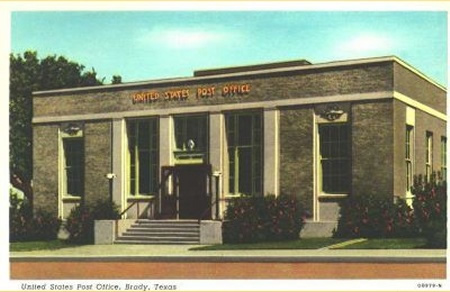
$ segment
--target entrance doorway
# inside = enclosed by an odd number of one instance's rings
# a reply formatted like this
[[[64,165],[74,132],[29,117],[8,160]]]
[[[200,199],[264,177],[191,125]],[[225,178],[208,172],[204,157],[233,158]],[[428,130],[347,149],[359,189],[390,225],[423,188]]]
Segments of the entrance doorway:
[[[162,192],[166,195],[162,195],[162,212],[159,217],[163,219],[211,219],[211,210],[209,210],[211,202],[211,165],[207,164],[183,164],[185,165],[166,166],[162,168],[163,173],[167,173],[167,176],[171,176],[173,189],[172,193]]]
[[[180,219],[201,219],[210,219],[210,212],[207,212],[210,202],[210,197],[208,194],[208,185],[209,177],[208,173],[210,169],[209,165],[180,165],[175,167],[177,168],[176,175],[178,178],[179,216]],[[202,214],[206,212],[207,214]]]

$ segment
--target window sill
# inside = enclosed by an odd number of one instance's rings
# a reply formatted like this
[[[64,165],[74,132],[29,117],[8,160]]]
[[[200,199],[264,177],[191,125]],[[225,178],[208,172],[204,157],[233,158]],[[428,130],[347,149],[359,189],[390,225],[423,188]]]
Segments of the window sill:
[[[241,194],[227,194],[226,196],[225,194],[225,199],[239,198],[244,196]]]
[[[72,201],[81,201],[81,196],[75,196],[67,195],[63,195],[62,200],[63,202]]]
[[[135,196],[129,196],[127,197],[127,201],[150,201],[156,199],[156,196],[154,195],[139,195]]]
[[[343,199],[348,197],[348,194],[336,194],[326,193],[322,193],[317,197],[320,199]]]

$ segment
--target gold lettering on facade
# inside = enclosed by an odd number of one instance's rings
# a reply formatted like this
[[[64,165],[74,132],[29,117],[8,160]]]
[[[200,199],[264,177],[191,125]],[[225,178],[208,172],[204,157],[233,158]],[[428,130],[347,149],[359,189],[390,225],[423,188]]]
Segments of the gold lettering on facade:
[[[229,85],[226,85],[222,87],[222,96],[228,97],[226,96],[244,95],[249,93],[250,91],[250,85],[248,84],[233,84]]]
[[[133,104],[138,103],[146,103],[153,102],[159,99],[160,98],[160,94],[158,92],[154,91],[151,91],[147,92],[136,93],[132,96],[132,100]]]
[[[189,98],[189,89],[181,89],[179,90],[173,90],[165,91],[164,94],[164,99],[167,100],[184,100]]]
[[[197,91],[197,98],[209,98],[214,96],[215,94],[215,87],[207,87],[203,88],[198,88]]]
[[[190,89],[183,88],[185,89],[177,89],[169,90],[161,92],[155,91],[140,92],[134,93],[131,97],[133,104],[140,103],[150,103],[158,101],[181,101],[189,99],[190,95]],[[242,96],[250,93],[250,84],[228,84],[221,87],[217,90],[215,86],[204,87],[200,87],[196,88],[196,98],[199,99],[208,98],[212,98],[216,96],[216,92],[220,90],[220,94],[224,97]]]

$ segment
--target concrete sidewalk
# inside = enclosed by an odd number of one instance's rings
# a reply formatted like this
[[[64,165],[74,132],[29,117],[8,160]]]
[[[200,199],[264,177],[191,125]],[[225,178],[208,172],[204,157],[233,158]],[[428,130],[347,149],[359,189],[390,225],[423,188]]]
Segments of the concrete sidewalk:
[[[189,249],[200,245],[92,245],[66,248],[51,251],[47,250],[26,252],[11,252],[10,257],[10,279],[209,279],[446,279],[446,251],[417,249],[409,250],[349,250],[338,249],[290,250],[232,250],[210,251],[193,251]]]
[[[230,261],[297,262],[311,261],[316,262],[339,262],[343,261],[362,262],[446,262],[446,250],[418,249],[405,250],[393,249],[385,250],[375,249],[371,250],[333,249],[307,249],[275,250],[271,249],[265,250],[238,250],[194,251],[189,249],[201,245],[84,245],[86,246],[70,247],[54,250],[45,250],[21,252],[10,252],[10,261],[17,261],[76,260],[85,261],[93,260],[108,261],[123,260],[140,261],[144,260],[149,261]]]

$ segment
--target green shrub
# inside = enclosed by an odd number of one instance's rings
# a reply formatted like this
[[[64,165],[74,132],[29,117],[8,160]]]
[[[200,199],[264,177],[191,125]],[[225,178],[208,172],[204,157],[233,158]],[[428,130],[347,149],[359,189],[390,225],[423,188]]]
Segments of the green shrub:
[[[65,227],[69,234],[68,241],[74,243],[83,243],[81,244],[93,243],[94,239],[94,220],[111,220],[120,218],[118,208],[113,202],[106,200],[99,200],[93,205],[88,207],[88,206],[81,205],[74,208],[69,215],[66,222]]]
[[[300,206],[295,198],[282,195],[278,197],[271,196],[261,197],[242,197],[231,200],[226,210],[223,226],[223,237],[225,243],[237,243],[295,239],[298,237],[303,224],[302,214]]]
[[[400,237],[407,237],[414,236],[416,232],[412,210],[404,201],[399,199],[395,204],[391,198],[380,198],[373,196],[362,196],[354,198],[348,198],[341,203],[340,214],[337,230],[336,229],[334,237],[351,238],[356,238],[360,237],[371,238]]]
[[[413,190],[412,191],[415,196],[413,205],[416,223],[419,229],[420,234],[427,239],[427,246],[434,248],[446,248],[446,222],[447,193],[445,181],[437,181],[434,173],[429,182],[425,182],[421,176],[416,177]]]
[[[69,234],[68,241],[74,243],[92,243],[94,234],[93,227],[93,218],[91,213],[88,208],[80,205],[72,209],[69,215],[65,224],[65,228]]]
[[[23,201],[18,198],[16,194],[15,194],[10,191],[10,196],[9,219],[9,228],[10,240],[11,242],[18,241],[26,241],[30,237],[30,233],[32,229],[29,223],[32,219],[33,215],[31,205],[27,201]]]
[[[39,210],[33,218],[31,226],[32,226],[33,230],[32,240],[54,240],[56,239],[62,223],[60,219],[48,212],[43,210]]]
[[[62,221],[50,213],[39,209],[34,216],[33,211],[31,206],[27,200],[23,200],[18,199],[16,194],[10,193],[10,215],[9,219],[10,239],[11,242],[20,241],[51,240],[56,239]]]
[[[391,199],[378,198],[371,196],[354,198],[350,198],[343,202],[341,206],[339,222],[334,236],[351,238],[358,237],[376,238],[395,237],[423,237],[427,239],[427,246],[433,248],[446,248],[446,206],[447,200],[446,181],[437,181],[434,173],[428,183],[420,176],[415,177],[414,185],[412,192],[414,196],[412,209],[403,200],[399,200],[395,204]]]
[[[299,238],[299,234],[303,225],[302,211],[300,208],[298,203],[295,198],[282,195],[276,198],[272,196],[266,197],[266,204],[268,211],[270,221],[268,225],[269,229],[268,235],[268,239],[273,240],[286,240],[297,239]]]
[[[108,220],[119,219],[120,217],[120,213],[117,205],[113,202],[109,200],[99,200],[91,207],[93,219],[96,220]]]
[[[223,224],[223,239],[225,243],[244,242],[254,242],[264,240],[265,236],[264,223],[258,215],[264,213],[263,209],[264,207],[264,202],[263,198],[257,197],[244,197],[242,198],[238,198],[232,199],[227,207],[224,218],[225,220]]]

